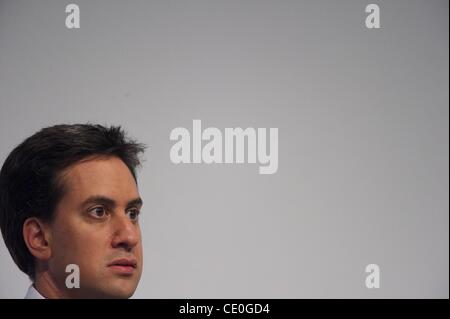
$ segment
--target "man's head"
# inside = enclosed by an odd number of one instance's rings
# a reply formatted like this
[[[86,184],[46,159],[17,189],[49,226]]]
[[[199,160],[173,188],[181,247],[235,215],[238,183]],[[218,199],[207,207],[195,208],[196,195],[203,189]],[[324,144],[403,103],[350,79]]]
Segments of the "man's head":
[[[105,127],[98,125],[59,125],[45,128],[28,138],[11,152],[0,171],[0,225],[4,240],[16,264],[35,281],[51,292],[58,292],[53,296],[88,298],[128,298],[135,292],[142,270],[142,252],[141,237],[138,219],[142,203],[137,186],[135,169],[140,164],[139,155],[144,151],[144,146],[126,138],[120,127]],[[66,288],[66,268],[70,263],[79,266],[80,288]]]

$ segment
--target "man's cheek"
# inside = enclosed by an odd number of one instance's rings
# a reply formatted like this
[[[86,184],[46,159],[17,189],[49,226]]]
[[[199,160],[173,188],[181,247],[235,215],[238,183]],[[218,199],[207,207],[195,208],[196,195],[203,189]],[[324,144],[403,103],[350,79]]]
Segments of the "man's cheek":
[[[64,268],[65,272],[68,265],[74,264],[80,267],[84,266],[90,260],[96,257],[92,250],[93,248],[83,237],[75,234],[67,233],[65,235],[58,239],[54,246],[54,255],[57,259],[56,263],[58,266],[58,268]]]
[[[49,260],[48,265],[50,272],[52,275],[54,279],[56,284],[62,289],[65,285],[65,281],[67,276],[66,272],[66,268],[68,264],[70,264],[66,258],[68,256],[60,253],[55,253],[54,257],[53,257]]]

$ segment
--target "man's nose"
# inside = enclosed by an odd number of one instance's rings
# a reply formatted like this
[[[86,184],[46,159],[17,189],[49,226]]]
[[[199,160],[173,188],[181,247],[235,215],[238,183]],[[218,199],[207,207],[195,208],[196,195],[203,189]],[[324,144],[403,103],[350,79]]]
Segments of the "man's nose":
[[[114,233],[112,243],[113,248],[122,248],[126,250],[126,251],[130,251],[139,243],[140,237],[138,225],[133,223],[125,213],[119,213],[115,215],[114,227]]]

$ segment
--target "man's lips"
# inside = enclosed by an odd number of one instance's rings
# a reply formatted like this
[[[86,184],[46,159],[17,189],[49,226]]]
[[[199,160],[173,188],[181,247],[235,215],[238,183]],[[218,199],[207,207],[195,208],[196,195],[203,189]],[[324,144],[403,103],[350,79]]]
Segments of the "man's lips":
[[[107,266],[114,269],[125,272],[131,272],[135,269],[137,268],[137,261],[134,259],[125,258],[121,258],[119,259],[114,260]]]

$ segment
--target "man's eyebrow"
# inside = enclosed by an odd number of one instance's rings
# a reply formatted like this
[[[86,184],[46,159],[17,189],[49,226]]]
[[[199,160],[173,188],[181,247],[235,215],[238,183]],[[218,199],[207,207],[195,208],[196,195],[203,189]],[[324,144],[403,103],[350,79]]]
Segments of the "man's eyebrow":
[[[127,203],[127,207],[136,206],[141,206],[143,205],[143,201],[140,197],[132,200],[131,200]]]
[[[94,195],[96,196],[91,196],[84,200],[81,206],[83,206],[83,207],[89,204],[100,204],[111,207],[115,207],[117,205],[115,200],[112,199],[108,197],[100,195]]]
[[[96,196],[91,196],[84,200],[81,206],[83,207],[89,204],[99,204],[107,206],[113,208],[117,206],[117,202],[113,199],[106,196],[100,195],[94,195]],[[139,197],[138,197],[127,202],[127,207],[134,206],[142,206],[143,204],[143,200]]]

